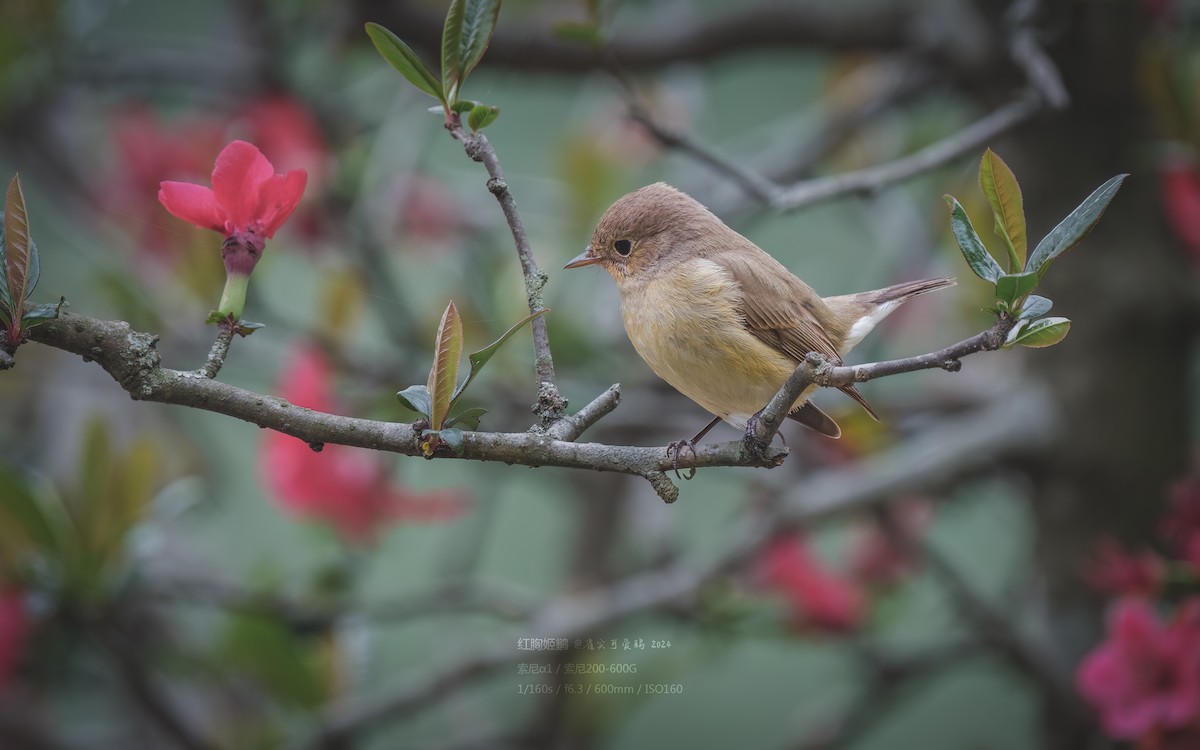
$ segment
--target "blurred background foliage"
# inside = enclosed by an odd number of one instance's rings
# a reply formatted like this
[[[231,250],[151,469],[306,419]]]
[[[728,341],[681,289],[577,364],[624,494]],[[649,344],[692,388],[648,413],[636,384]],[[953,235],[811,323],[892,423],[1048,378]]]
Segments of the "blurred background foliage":
[[[1059,267],[1049,295],[1076,327],[1059,348],[969,357],[960,374],[926,372],[863,384],[884,420],[874,424],[838,393],[817,398],[846,428],[839,443],[784,427],[793,456],[777,471],[704,470],[666,507],[642,480],[578,472],[411,459],[328,446],[323,452],[215,414],[134,402],[96,366],[31,343],[0,381],[0,739],[5,747],[283,747],[310,737],[330,706],[356,705],[476,653],[506,653],[501,666],[428,687],[430,699],[332,747],[744,747],[962,748],[1075,747],[1098,735],[1089,712],[1054,695],[1101,633],[1103,601],[1080,580],[1101,537],[1149,547],[1171,485],[1188,472],[1195,423],[1194,266],[1200,247],[1193,3],[1047,0],[1036,18],[1074,102],[1065,113],[1048,112],[992,144],[1022,181],[1031,235],[1038,238],[1107,177],[1134,174],[1094,234]],[[163,179],[207,183],[215,154],[234,137],[254,142],[279,170],[307,169],[306,196],[255,272],[245,316],[268,327],[235,344],[221,380],[354,416],[411,422],[393,393],[426,378],[437,321],[451,298],[461,311],[467,342],[488,343],[528,312],[511,240],[479,165],[466,158],[423,96],[378,58],[361,25],[379,20],[431,61],[445,3],[293,0],[195,3],[118,0],[9,0],[0,6],[0,175],[20,171],[43,264],[39,302],[66,296],[73,311],[155,332],[168,367],[199,367],[215,334],[202,323],[221,290],[219,238],[168,216],[155,198]],[[692,0],[559,3],[513,0],[502,9],[497,40],[463,93],[502,108],[489,130],[541,266],[549,272],[547,324],[563,391],[576,408],[616,381],[625,400],[586,440],[656,446],[695,432],[708,416],[656,380],[625,340],[614,287],[603,272],[555,271],[583,248],[601,211],[624,193],[661,178],[694,195],[827,296],[928,276],[957,275],[959,287],[910,303],[857,350],[854,362],[929,352],[987,327],[990,295],[955,249],[941,195],[957,195],[990,245],[990,210],[976,184],[978,152],[885,190],[782,213],[764,210],[724,175],[661,143],[629,114],[629,96],[658,124],[783,181],[871,166],[912,152],[955,132],[1009,97],[1022,79],[1004,44],[1012,13],[999,1],[748,5],[765,28],[796,8],[859,25],[818,24],[789,41],[786,23],[757,41],[719,44],[726,3]],[[1048,392],[1057,431],[1048,444],[912,490],[772,542],[757,559],[688,602],[635,614],[588,636],[645,643],[644,648],[521,653],[509,634],[530,624],[535,605],[669,564],[701,565],[726,544],[731,529],[819,470],[857,467],[982,405],[1030,391]],[[490,409],[481,430],[524,431],[535,396],[527,332],[510,341],[462,402]],[[654,44],[714,23],[713,51],[656,60]],[[636,664],[637,673],[562,675],[562,664]],[[1004,639],[1029,637],[1045,663],[1024,667]],[[676,694],[624,694],[641,683],[681,686]],[[589,53],[595,32],[630,55]],[[722,425],[710,440],[738,437]]]

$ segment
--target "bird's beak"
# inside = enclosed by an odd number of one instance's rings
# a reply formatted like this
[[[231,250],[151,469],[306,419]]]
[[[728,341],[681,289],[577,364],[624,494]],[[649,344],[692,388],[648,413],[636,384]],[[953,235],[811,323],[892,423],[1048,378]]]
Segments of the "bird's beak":
[[[590,245],[583,252],[565,265],[563,269],[569,269],[581,267],[598,263],[600,259],[596,256],[592,255],[592,249]]]

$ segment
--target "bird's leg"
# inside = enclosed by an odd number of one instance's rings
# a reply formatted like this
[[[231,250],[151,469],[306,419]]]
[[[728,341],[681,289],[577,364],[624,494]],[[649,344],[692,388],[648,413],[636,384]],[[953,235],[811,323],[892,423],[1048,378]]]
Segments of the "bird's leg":
[[[690,466],[690,473],[685,476],[680,474],[679,460],[683,449],[688,449],[696,457],[695,445],[715,426],[721,421],[719,417],[715,417],[690,440],[675,441],[667,445],[667,457],[673,457],[673,468],[677,478],[690,479],[695,476],[696,468]]]
[[[761,413],[753,415],[747,420],[743,441],[748,451],[757,459],[765,465],[776,466],[781,465],[784,458],[787,454],[786,441],[781,433],[777,433],[784,445],[784,450],[781,454],[773,455],[768,455],[767,450],[771,443],[764,444],[756,435],[756,429],[761,418]]]

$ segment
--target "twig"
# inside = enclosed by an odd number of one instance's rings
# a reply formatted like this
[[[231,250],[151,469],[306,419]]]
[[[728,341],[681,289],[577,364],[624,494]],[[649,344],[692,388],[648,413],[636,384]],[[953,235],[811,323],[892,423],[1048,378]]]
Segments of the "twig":
[[[760,53],[766,48],[821,49],[832,51],[884,51],[921,46],[920,32],[924,8],[906,3],[861,7],[815,1],[802,3],[769,0],[750,6],[733,6],[729,11],[688,23],[651,23],[608,30],[604,47],[597,48],[562,40],[548,32],[499,26],[486,52],[488,66],[548,71],[558,75],[607,69],[615,62],[628,71],[646,71],[674,64],[711,60],[742,52]],[[442,17],[420,10],[412,3],[382,3],[359,0],[359,15],[375,19],[389,28],[404,29],[404,37],[414,46],[436,53],[441,47]]]
[[[1029,83],[1054,110],[1062,111],[1070,105],[1070,98],[1057,67],[1038,41],[1033,21],[1040,4],[1039,0],[1017,0],[1010,6],[1007,20],[1011,27],[1009,46],[1010,57],[1024,72]]]
[[[818,736],[809,736],[795,744],[795,750],[832,750],[839,747],[848,747],[867,734],[875,726],[886,719],[905,693],[904,689],[916,682],[961,665],[962,660],[983,654],[980,644],[968,641],[930,648],[925,652],[897,656],[872,653],[863,657],[872,671],[867,685],[849,708]]]
[[[748,195],[761,202],[769,202],[779,188],[772,181],[752,170],[730,159],[724,157],[697,142],[687,134],[668,129],[657,122],[641,104],[631,100],[628,106],[630,118],[642,125],[653,137],[666,147],[677,149],[691,156],[697,161],[730,178],[742,188]]]
[[[530,595],[512,588],[474,581],[450,581],[429,589],[400,597],[392,601],[324,604],[238,588],[223,582],[211,580],[166,580],[150,589],[152,596],[185,603],[194,603],[275,617],[299,629],[325,627],[352,612],[374,622],[388,623],[461,612],[486,613],[502,620],[526,620],[533,610],[534,602]]]
[[[223,320],[218,323],[218,334],[211,348],[204,366],[199,369],[199,374],[208,379],[214,379],[222,367],[228,355],[235,331],[235,324],[231,320]]]
[[[523,273],[528,307],[531,314],[545,308],[542,290],[549,277],[537,266],[513,197],[504,176],[497,154],[484,134],[478,133],[467,134],[455,114],[447,126],[454,138],[462,142],[466,152],[472,159],[483,163],[489,175],[487,186],[499,203],[512,234]],[[538,400],[535,410],[545,428],[565,416],[567,403],[558,392],[545,319],[540,316],[530,322],[535,352],[535,370],[538,382]]]
[[[779,154],[773,156],[769,173],[762,174],[734,159],[723,156],[686,134],[672,130],[657,122],[648,110],[637,101],[634,85],[618,72],[617,78],[626,91],[630,118],[639,123],[663,146],[679,150],[718,173],[730,177],[754,202],[769,205],[782,188],[781,181],[793,181],[807,174],[820,160],[849,139],[859,128],[875,119],[882,113],[916,93],[927,90],[932,77],[928,66],[892,60],[879,66],[887,68],[888,80],[879,91],[856,106],[833,114],[812,137],[789,155]],[[777,167],[780,163],[786,164],[782,170]]]
[[[1006,316],[999,319],[992,328],[936,352],[900,359],[860,365],[834,366],[817,353],[811,353],[793,372],[785,383],[763,410],[754,428],[755,437],[765,446],[771,442],[795,401],[805,389],[814,384],[826,387],[838,387],[898,374],[928,369],[943,369],[954,373],[961,369],[961,358],[982,351],[993,351],[1001,347],[1016,320]]]
[[[662,143],[679,149],[738,183],[750,196],[778,211],[790,211],[850,194],[876,192],[892,184],[909,179],[977,150],[1001,134],[1033,117],[1043,109],[1045,100],[1038,89],[1029,89],[1016,98],[977,121],[914,153],[896,160],[869,168],[802,181],[789,186],[783,186],[704,147],[686,135],[670,131],[658,124],[637,104],[630,104],[630,115],[642,124]]]
[[[1052,436],[1054,414],[1044,395],[1029,389],[1000,399],[972,415],[950,419],[867,463],[821,473],[789,491],[776,513],[754,518],[729,531],[729,546],[704,563],[688,560],[629,577],[608,586],[565,596],[548,603],[523,625],[498,641],[504,645],[460,655],[428,674],[408,677],[393,685],[350,698],[330,708],[315,733],[302,747],[318,748],[365,731],[378,724],[422,708],[474,678],[525,657],[516,647],[517,638],[536,636],[573,638],[643,611],[692,600],[703,586],[734,570],[753,557],[771,536],[795,525],[885,502],[899,493],[942,482],[995,464],[998,459],[1025,455],[1042,447]]]
[[[311,443],[332,443],[415,456],[422,455],[417,432],[412,425],[341,416],[302,408],[276,397],[269,397],[204,377],[195,371],[181,371],[163,368],[156,348],[158,337],[132,330],[124,321],[101,321],[66,312],[30,330],[31,339],[97,361],[134,399],[173,404],[219,413],[296,437]],[[577,443],[535,433],[467,432],[461,459],[620,472],[647,478],[667,503],[677,498],[678,491],[665,474],[675,468],[699,468],[721,466],[768,467],[777,465],[782,454],[758,455],[740,440],[703,446],[674,461],[664,448]],[[962,350],[961,355],[980,350],[978,335],[941,352],[888,363],[828,368],[806,361],[797,368],[834,385],[895,373],[944,367],[944,352]],[[616,403],[602,396],[564,435]],[[792,403],[798,377],[795,373],[771,404]],[[769,442],[775,431],[758,435]]]
[[[575,414],[563,418],[554,424],[548,431],[548,435],[558,440],[573,442],[592,426],[605,416],[612,412],[620,404],[621,396],[619,384],[614,384],[603,392]]]
[[[1057,660],[1048,648],[1025,637],[1013,623],[1010,614],[998,612],[973,590],[951,563],[931,543],[927,542],[920,546],[925,565],[940,582],[949,595],[960,615],[972,625],[985,641],[993,645],[1021,671],[1036,680],[1058,712],[1064,713],[1079,725],[1088,726],[1093,724],[1090,711],[1072,687],[1053,667]]]
[[[807,362],[816,365],[812,375],[812,381],[826,387],[836,387],[869,381],[877,378],[927,369],[943,369],[953,373],[961,370],[961,358],[982,351],[994,351],[1002,346],[1016,321],[1012,317],[1001,317],[990,329],[938,351],[906,358],[859,365],[833,367],[818,355],[810,354]]]
[[[805,181],[779,191],[772,196],[770,205],[777,210],[793,210],[848,194],[872,192],[923,173],[978,149],[1001,134],[1030,119],[1043,109],[1042,99],[1036,92],[1026,91],[1017,98],[968,126],[908,156],[877,166]]]
[[[144,671],[139,655],[132,652],[120,633],[107,631],[109,627],[102,623],[96,629],[95,637],[110,655],[117,673],[131,696],[145,712],[176,745],[187,750],[209,750],[209,746],[190,728],[161,695],[161,691],[154,686],[150,678]]]

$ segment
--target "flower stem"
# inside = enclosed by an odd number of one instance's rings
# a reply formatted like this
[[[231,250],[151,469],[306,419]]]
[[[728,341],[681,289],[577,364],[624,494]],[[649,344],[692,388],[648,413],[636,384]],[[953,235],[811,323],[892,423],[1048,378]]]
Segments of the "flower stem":
[[[227,275],[226,281],[217,312],[223,315],[232,315],[235,321],[240,320],[244,307],[249,278],[249,275],[232,273]]]

